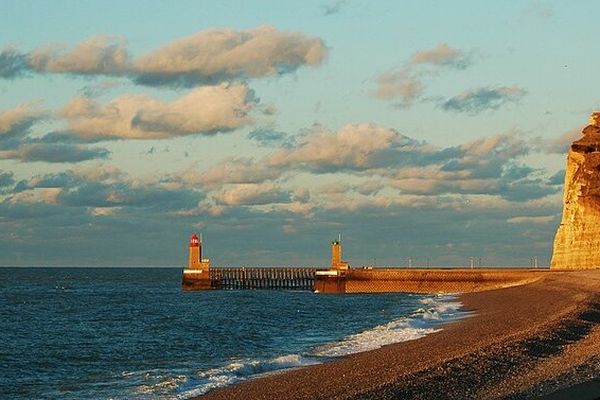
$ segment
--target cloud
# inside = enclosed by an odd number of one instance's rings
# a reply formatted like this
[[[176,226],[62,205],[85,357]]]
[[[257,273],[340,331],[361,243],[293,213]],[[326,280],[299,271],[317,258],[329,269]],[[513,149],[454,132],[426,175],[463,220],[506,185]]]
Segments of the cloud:
[[[424,78],[436,76],[444,69],[464,70],[473,64],[473,52],[466,52],[462,50],[450,47],[446,44],[441,44],[434,48],[416,52],[401,67],[385,72],[377,77],[377,88],[375,92],[376,96],[382,99],[395,101],[394,106],[401,108],[410,108],[417,100],[421,99],[425,90],[425,86],[423,82]]]
[[[542,176],[545,171],[522,164],[519,159],[535,149],[534,140],[526,140],[520,132],[514,131],[482,138],[453,147],[441,148],[409,138],[391,129],[372,124],[347,125],[334,133],[318,125],[298,136],[294,147],[280,149],[254,164],[254,168],[262,164],[276,169],[278,174],[290,177],[301,172],[313,174],[345,174],[366,180],[356,185],[344,185],[343,190],[331,191],[338,186],[327,183],[327,191],[321,190],[320,194],[327,195],[330,201],[340,201],[340,195],[360,195],[369,196],[393,188],[401,193],[428,196],[473,194],[496,196],[520,202],[544,197],[556,193],[558,189]]]
[[[549,215],[547,216],[529,216],[513,217],[508,219],[507,222],[513,224],[525,224],[529,225],[534,224],[548,224],[553,222],[557,219],[555,215]]]
[[[91,148],[85,145],[75,143],[71,140],[72,136],[55,132],[39,137],[32,137],[31,132],[34,125],[48,118],[48,113],[31,104],[24,104],[10,110],[0,112],[0,159],[16,159],[24,162],[39,161],[53,163],[72,163],[95,159],[101,159],[108,158],[110,152],[103,148]]]
[[[319,173],[328,172],[338,172],[348,170],[361,170],[380,167],[388,165],[391,160],[401,157],[402,153],[411,150],[426,151],[422,144],[403,135],[392,129],[366,123],[364,124],[347,125],[336,132],[331,132],[318,125],[314,126],[304,137],[297,138],[298,145],[292,148],[279,150],[273,153],[268,162],[272,166],[279,167],[284,166],[300,168]]]
[[[177,187],[193,187],[199,185],[213,192],[232,184],[260,185],[266,183],[287,186],[310,180],[316,184],[324,182],[328,190],[319,190],[320,194],[328,197],[325,202],[340,201],[340,196],[365,196],[364,201],[383,192],[387,196],[395,192],[404,195],[434,196],[447,195],[490,195],[521,202],[552,195],[557,192],[556,185],[543,176],[546,171],[523,164],[521,158],[538,149],[535,140],[526,139],[521,132],[513,130],[506,133],[493,135],[451,147],[442,148],[407,137],[392,129],[374,124],[365,123],[361,124],[349,124],[336,131],[331,131],[317,124],[293,137],[293,144],[288,147],[280,148],[259,159],[243,157],[230,157],[201,171],[193,167],[165,178],[164,182]],[[336,186],[318,176],[337,173],[339,179],[348,179],[351,184],[344,185],[342,190],[332,191]],[[224,199],[222,192],[214,198]],[[222,199],[221,204],[229,204]]]
[[[398,70],[384,73],[378,77],[378,85],[376,93],[377,97],[384,99],[397,99],[396,106],[400,108],[409,108],[413,105],[415,101],[421,97],[424,91],[424,86],[419,77],[414,75],[408,70]]]
[[[256,78],[293,72],[303,66],[319,66],[326,56],[327,48],[321,39],[296,32],[284,32],[270,26],[263,26],[251,30],[237,31],[230,29],[211,29],[178,39],[146,54],[135,58],[129,54],[126,43],[123,39],[101,36],[91,37],[69,49],[63,46],[51,46],[41,47],[28,53],[23,53],[11,48],[0,51],[0,78],[12,79],[28,73],[57,73],[73,75],[94,76],[98,75],[115,77],[126,76],[140,84],[154,86],[166,85],[187,87],[248,78]]]
[[[135,60],[134,65],[136,76],[135,81],[142,84],[153,85],[162,85],[189,86],[241,78],[254,78],[293,72],[302,65],[318,66],[326,56],[327,50],[322,40],[318,38],[308,37],[301,33],[291,33],[279,31],[271,26],[264,26],[252,30],[238,31],[227,29],[219,29],[203,31],[193,35],[179,39]]]
[[[96,208],[92,208],[89,212],[94,216],[112,216],[118,214],[122,209],[122,207],[100,207]]]
[[[293,145],[292,141],[288,134],[284,132],[263,128],[252,130],[252,131],[248,133],[247,137],[251,140],[256,142],[259,146],[264,147],[289,147]]]
[[[22,54],[15,49],[8,48],[0,51],[0,78],[8,79],[12,79],[17,78],[23,76],[28,67],[27,59],[26,55]]]
[[[338,0],[333,3],[328,5],[323,5],[322,7],[324,16],[328,16],[336,14],[340,12],[345,4],[347,3],[347,0]]]
[[[356,266],[371,264],[375,255],[379,265],[404,265],[406,257],[412,257],[416,265],[429,257],[433,265],[468,265],[468,256],[483,256],[485,265],[526,265],[532,254],[538,254],[542,260],[549,252],[553,230],[538,228],[545,217],[560,213],[560,201],[550,198],[517,202],[501,197],[498,192],[479,194],[462,194],[451,188],[445,195],[432,192],[421,195],[400,192],[389,186],[388,176],[361,175],[382,169],[350,170],[351,178],[325,175],[334,182],[345,182],[349,185],[335,185],[326,193],[293,189],[293,180],[246,184],[227,184],[214,191],[200,184],[195,187],[171,186],[169,181],[133,179],[112,165],[85,165],[65,172],[41,175],[18,183],[19,189],[0,202],[2,221],[11,230],[0,230],[0,261],[18,263],[41,262],[36,254],[28,253],[26,244],[34,237],[45,237],[44,245],[51,250],[44,257],[44,263],[81,263],[139,265],[157,264],[169,265],[185,263],[185,245],[188,233],[200,224],[209,240],[208,253],[218,265],[267,264],[275,259],[289,265],[326,265],[328,238],[340,231],[344,234],[347,258]],[[426,176],[423,170],[405,171],[408,178],[435,177],[434,173],[460,176],[498,159],[507,159],[515,168],[503,167],[508,175],[533,182],[532,175],[509,157],[519,153],[513,147],[520,137],[513,136],[475,141],[449,151],[440,147],[431,155],[430,175]],[[455,171],[440,171],[439,167],[451,158],[464,158],[467,153],[474,158]],[[283,226],[299,240],[281,235]],[[306,175],[303,180],[318,182],[316,175]],[[77,247],[64,240],[70,237],[77,237]],[[233,251],[229,245],[233,240],[240,245]],[[122,244],[134,242],[141,244],[133,248]],[[399,237],[403,240],[381,240],[387,237]],[[410,158],[419,164],[424,161],[415,156]],[[7,239],[8,232],[13,232],[17,236]],[[488,232],[494,232],[492,241]],[[506,248],[512,249],[507,257]]]
[[[118,80],[110,79],[108,80],[104,80],[98,83],[85,85],[80,91],[81,94],[86,97],[98,97],[104,94],[110,90],[120,85],[120,82]]]
[[[383,183],[380,181],[366,181],[356,186],[355,189],[358,193],[365,195],[375,195],[385,187]]]
[[[79,164],[66,171],[43,174],[17,182],[0,171],[0,178],[8,181],[0,199],[1,224],[9,228],[0,230],[0,262],[27,263],[43,262],[28,252],[27,244],[34,237],[44,237],[49,256],[44,256],[44,263],[64,263],[141,265],[150,263],[168,265],[185,263],[185,245],[188,233],[200,225],[210,239],[209,254],[218,265],[265,264],[274,260],[297,265],[321,265],[326,263],[328,238],[340,231],[344,234],[348,257],[356,267],[369,262],[377,254],[378,264],[402,265],[409,254],[418,264],[430,256],[432,265],[468,265],[468,257],[482,255],[484,263],[527,264],[532,254],[545,255],[549,250],[553,231],[538,228],[558,222],[549,218],[560,214],[559,186],[551,184],[544,170],[524,164],[529,153],[545,151],[521,132],[513,130],[448,147],[418,141],[387,127],[366,123],[346,125],[334,131],[316,125],[295,135],[289,147],[275,148],[260,158],[231,157],[207,167],[196,165],[177,173],[160,177],[133,178],[115,166],[104,164]],[[67,133],[51,132],[42,137],[46,143],[65,143]],[[133,241],[141,245],[134,248],[122,244]],[[77,237],[77,247],[64,240]],[[235,251],[230,248],[231,240],[239,244]],[[380,238],[399,237],[400,241]]]
[[[37,175],[19,182],[13,191],[5,191],[0,199],[0,263],[5,264],[12,258],[11,264],[53,264],[108,265],[110,258],[119,265],[141,265],[156,264],[161,257],[161,252],[155,252],[157,237],[162,252],[170,247],[177,248],[181,238],[176,232],[188,232],[200,219],[188,216],[177,216],[179,212],[196,207],[199,201],[203,201],[204,195],[199,189],[180,188],[174,189],[166,187],[159,181],[133,178],[113,166],[102,164],[77,167],[62,172]],[[41,237],[39,252],[27,255],[26,244]],[[159,260],[162,265],[172,265],[178,262],[178,254]],[[137,236],[139,245],[134,252],[129,245]],[[164,247],[165,242],[171,243]]]
[[[471,65],[473,56],[472,53],[468,53],[458,49],[450,47],[446,44],[439,44],[436,48],[417,52],[413,54],[410,60],[411,65],[427,64],[442,67],[447,67],[455,69],[465,69]]]
[[[201,171],[193,167],[165,178],[164,182],[175,187],[202,187],[209,192],[207,197],[216,199],[219,206],[238,204],[226,196],[237,196],[237,190],[243,193],[270,185],[292,190],[308,181],[321,187],[315,196],[292,198],[307,211],[315,202],[324,207],[329,204],[346,205],[351,208],[376,199],[384,206],[395,192],[399,196],[415,195],[425,197],[467,195],[479,195],[492,196],[518,202],[525,202],[555,194],[559,188],[544,175],[545,170],[524,165],[521,158],[533,151],[539,151],[535,139],[527,139],[520,131],[512,130],[506,133],[493,135],[454,146],[443,148],[409,138],[392,129],[374,124],[347,124],[335,132],[317,124],[295,136],[290,147],[280,148],[259,159],[239,157],[227,158]],[[231,194],[231,185],[249,185],[239,187]],[[279,202],[283,194],[279,193],[272,198]],[[337,174],[334,182],[329,181],[330,174]],[[340,179],[348,183],[339,185]]]
[[[253,122],[248,114],[258,101],[251,90],[245,84],[239,83],[200,87],[173,102],[165,102],[142,95],[127,95],[119,97],[105,104],[83,97],[75,98],[61,110],[60,115],[68,120],[68,128],[73,134],[88,140],[109,139],[160,139],[195,134],[212,134],[233,130]]]
[[[225,184],[256,184],[277,179],[282,175],[282,171],[267,164],[258,162],[251,158],[239,157],[229,157],[208,168],[200,174],[194,170],[188,170],[179,175],[181,179],[190,184],[201,184],[213,186],[221,186]]]
[[[477,167],[479,172],[476,176],[483,178],[493,176],[509,161],[525,155],[529,153],[531,148],[530,144],[516,131],[510,131],[506,133],[493,135],[462,144],[456,148],[454,155],[449,156],[442,167],[442,171],[458,171],[467,170]],[[523,178],[524,167],[518,170],[514,166],[510,166],[510,175],[520,174]]]
[[[517,132],[510,132],[494,135],[463,144],[452,148],[438,149],[428,158],[431,162],[424,165],[414,165],[402,166],[389,172],[390,180],[389,184],[399,189],[404,193],[434,196],[446,194],[476,194],[496,196],[514,201],[526,201],[543,197],[556,193],[557,189],[539,176],[543,171],[519,163],[519,159],[535,148]]]
[[[494,88],[490,87],[485,87],[476,89],[468,90],[458,95],[447,100],[440,105],[445,111],[464,112],[473,115],[480,113],[486,110],[495,110],[508,103],[517,103],[527,92],[523,89],[517,86],[503,86]]]
[[[86,146],[69,144],[65,143],[61,144],[30,143],[24,144],[13,150],[0,150],[0,159],[17,159],[23,162],[30,162],[39,161],[51,163],[71,163],[85,161],[95,159],[106,159],[110,154],[109,150],[102,148],[90,148]]]
[[[80,166],[73,167],[68,173],[65,173],[66,177],[70,175],[86,181],[90,181],[108,183],[113,183],[125,180],[127,179],[127,174],[119,168],[113,165],[98,163],[94,165]],[[55,174],[50,176],[56,176]],[[39,185],[39,180],[37,184]]]
[[[14,179],[14,175],[13,172],[0,170],[0,188],[11,186],[15,183]]]
[[[5,140],[17,136],[21,136],[27,134],[34,125],[48,117],[48,113],[44,111],[40,110],[38,106],[32,103],[20,105],[10,110],[0,111],[0,140]]]
[[[549,185],[545,182],[539,179],[524,179],[526,180],[513,181],[513,182],[506,180],[502,181],[502,186],[499,192],[499,195],[508,200],[518,202],[523,202],[535,199],[540,199],[558,192],[558,188],[554,186]]]
[[[548,184],[553,185],[563,185],[565,182],[565,170],[563,169],[557,172],[548,179]]]
[[[194,207],[203,196],[200,191],[187,189],[167,189],[158,182],[145,182],[131,179],[121,171],[111,166],[97,165],[92,167],[68,170],[64,172],[38,175],[30,179],[21,181],[16,185],[13,196],[9,196],[6,201],[13,203],[19,203],[21,199],[31,197],[31,193],[44,189],[52,189],[53,196],[51,203],[65,207],[106,208],[120,207],[125,211],[132,211],[139,208],[150,208],[160,212]]]
[[[117,76],[125,74],[128,70],[129,64],[129,58],[125,41],[106,36],[96,36],[85,40],[70,49],[56,46],[38,48],[27,55],[27,62],[30,69],[36,72],[61,73],[80,75],[110,75]]]
[[[24,191],[20,191],[15,193],[8,198],[11,203],[16,204],[25,204],[42,203],[55,205],[57,202],[57,197],[60,193],[60,188],[37,188],[30,190]]]
[[[291,196],[290,192],[283,190],[274,183],[269,183],[255,184],[249,183],[247,184],[239,184],[215,194],[214,197],[217,203],[230,206],[251,205],[261,205],[277,203],[287,203],[291,202]]]
[[[572,143],[577,140],[581,138],[582,134],[582,127],[579,127],[568,130],[558,137],[549,141],[543,141],[540,139],[542,146],[547,153],[552,154],[566,154],[569,150]]]

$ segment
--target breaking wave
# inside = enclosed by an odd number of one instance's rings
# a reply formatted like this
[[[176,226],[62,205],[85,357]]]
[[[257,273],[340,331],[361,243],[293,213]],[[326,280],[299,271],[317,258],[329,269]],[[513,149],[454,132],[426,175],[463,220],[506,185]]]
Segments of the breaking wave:
[[[152,384],[140,385],[137,390],[137,394],[150,395],[154,398],[167,399],[188,399],[247,379],[288,369],[321,363],[330,359],[379,348],[386,345],[417,339],[434,332],[441,330],[440,323],[464,317],[469,314],[460,310],[462,304],[456,301],[454,296],[440,295],[418,300],[421,306],[408,315],[378,326],[344,337],[338,341],[316,346],[307,350],[304,354],[290,354],[270,359],[243,359],[235,360],[224,366],[198,371],[193,375],[187,377],[180,375],[165,377],[160,376]]]
[[[411,314],[353,335],[346,336],[341,341],[320,346],[313,351],[313,355],[324,357],[338,357],[379,348],[385,345],[417,339],[440,330],[439,323],[455,319],[466,313],[460,312],[461,302],[452,301],[455,297],[444,295],[440,295],[433,298],[427,298],[420,300],[423,306]]]
[[[174,399],[186,399],[201,395],[211,390],[230,385],[250,377],[255,377],[287,369],[320,363],[319,360],[307,358],[296,354],[291,354],[268,360],[256,360],[248,359],[236,361],[222,367],[197,372],[195,378],[197,387],[178,394]]]

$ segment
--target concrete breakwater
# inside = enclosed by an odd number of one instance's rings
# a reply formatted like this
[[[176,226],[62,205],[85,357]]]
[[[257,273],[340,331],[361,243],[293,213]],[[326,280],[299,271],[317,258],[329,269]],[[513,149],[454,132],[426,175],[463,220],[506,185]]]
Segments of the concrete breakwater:
[[[427,293],[443,293],[472,292],[496,289],[529,283],[541,278],[549,270],[495,268],[491,269],[382,269],[351,269],[338,276],[317,274],[315,281],[315,290],[322,293],[373,293],[396,292]]]
[[[240,267],[230,268],[213,268],[206,274],[184,274],[182,286],[185,290],[230,289],[311,290],[321,293],[374,293],[397,292],[426,293],[444,293],[471,292],[496,289],[529,283],[541,278],[549,270],[519,269],[410,269],[383,268],[367,269],[350,269],[339,273],[324,269],[295,267],[283,268]]]

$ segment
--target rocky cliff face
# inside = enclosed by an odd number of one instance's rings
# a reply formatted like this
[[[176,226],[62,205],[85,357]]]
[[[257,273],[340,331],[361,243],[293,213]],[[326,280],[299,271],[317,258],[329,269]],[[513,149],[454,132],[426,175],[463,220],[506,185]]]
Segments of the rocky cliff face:
[[[579,269],[600,268],[600,113],[594,113],[590,119],[590,123],[583,131],[583,137],[572,144],[568,154],[565,180],[563,213],[562,220],[555,237],[551,268],[556,269]]]

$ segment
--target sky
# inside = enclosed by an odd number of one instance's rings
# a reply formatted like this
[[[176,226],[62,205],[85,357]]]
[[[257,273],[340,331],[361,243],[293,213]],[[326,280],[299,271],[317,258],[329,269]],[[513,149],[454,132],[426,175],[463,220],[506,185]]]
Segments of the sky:
[[[187,258],[187,241],[192,232],[203,232],[205,256],[218,266],[286,265],[321,266],[329,263],[329,242],[342,234],[344,257],[352,265],[402,266],[413,265],[467,266],[473,256],[485,266],[528,266],[533,256],[548,266],[553,238],[560,220],[566,152],[600,102],[600,55],[594,2],[534,1],[479,2],[326,0],[295,2],[267,1],[83,1],[28,2],[8,0],[0,3],[0,265],[129,266],[183,266]]]

